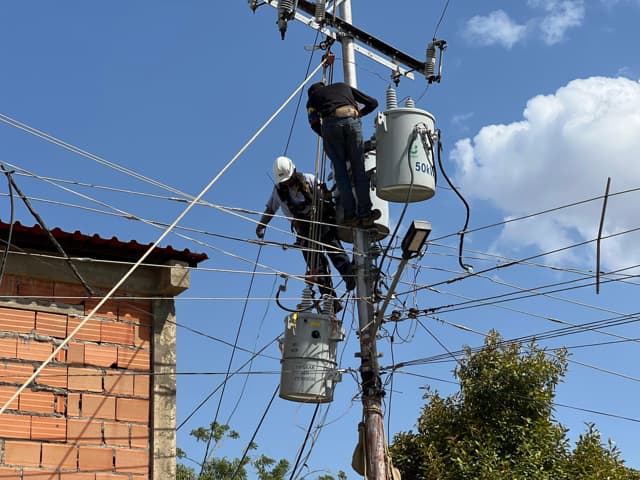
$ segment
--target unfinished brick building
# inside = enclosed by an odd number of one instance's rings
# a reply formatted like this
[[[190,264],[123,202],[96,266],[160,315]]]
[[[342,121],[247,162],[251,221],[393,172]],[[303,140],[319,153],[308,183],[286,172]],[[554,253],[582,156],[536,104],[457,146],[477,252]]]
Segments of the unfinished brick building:
[[[156,249],[122,286],[113,299],[106,302],[0,416],[0,480],[154,480],[175,478],[175,423],[176,419],[175,346],[176,335],[174,297],[189,287],[189,267],[196,265],[207,256],[166,247]],[[0,407],[4,405],[67,337],[149,246],[53,229],[53,234],[67,255],[72,258],[76,273],[56,249],[45,231],[37,226],[10,225],[0,222],[0,255],[5,263],[0,285]],[[12,235],[9,253],[3,255],[10,229]]]

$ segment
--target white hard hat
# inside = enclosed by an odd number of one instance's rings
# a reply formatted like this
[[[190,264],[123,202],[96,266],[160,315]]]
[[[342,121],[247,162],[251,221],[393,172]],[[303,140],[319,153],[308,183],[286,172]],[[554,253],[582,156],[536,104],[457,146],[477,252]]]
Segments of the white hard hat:
[[[295,171],[295,166],[293,162],[290,158],[283,156],[279,156],[275,161],[273,167],[273,171],[276,183],[284,182],[290,179],[293,175]]]

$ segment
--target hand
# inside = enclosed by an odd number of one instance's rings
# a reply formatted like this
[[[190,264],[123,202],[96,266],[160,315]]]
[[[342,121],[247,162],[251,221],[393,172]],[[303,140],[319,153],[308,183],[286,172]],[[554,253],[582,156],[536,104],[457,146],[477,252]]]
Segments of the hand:
[[[256,228],[256,235],[259,239],[263,239],[264,237],[266,228],[265,225],[261,224],[259,224]]]

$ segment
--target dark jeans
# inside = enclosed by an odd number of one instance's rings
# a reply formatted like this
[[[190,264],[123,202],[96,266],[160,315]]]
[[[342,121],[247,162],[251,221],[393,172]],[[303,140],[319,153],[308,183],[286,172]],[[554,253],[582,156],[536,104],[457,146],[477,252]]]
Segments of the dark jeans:
[[[340,241],[337,237],[337,232],[335,227],[326,225],[319,225],[320,234],[318,240],[322,245],[316,244],[305,238],[310,238],[310,224],[307,222],[296,222],[296,226],[297,238],[296,243],[303,248],[302,253],[306,262],[309,273],[319,275],[317,278],[318,288],[321,295],[328,294],[335,297],[335,293],[328,263],[327,256],[343,278],[353,275],[352,265],[348,256],[344,251],[343,247]],[[323,249],[327,255],[323,253]]]
[[[322,128],[322,133],[324,148],[332,163],[334,171],[336,184],[339,191],[345,219],[366,216],[370,211],[372,207],[369,190],[369,181],[364,168],[364,148],[362,134],[362,128],[360,118],[333,118],[323,119]],[[352,191],[352,185],[355,190],[355,200]],[[349,174],[348,163],[350,164],[351,171]]]

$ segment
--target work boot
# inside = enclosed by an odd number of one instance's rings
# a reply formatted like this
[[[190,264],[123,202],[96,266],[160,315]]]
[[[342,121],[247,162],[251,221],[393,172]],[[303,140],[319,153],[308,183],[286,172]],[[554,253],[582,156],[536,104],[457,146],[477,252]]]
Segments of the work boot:
[[[356,280],[354,276],[353,275],[349,275],[344,278],[345,283],[345,287],[347,291],[351,291],[355,289],[356,287]]]
[[[344,227],[352,227],[358,224],[359,220],[359,218],[355,217],[345,217],[342,221],[340,225]]]
[[[359,222],[362,227],[368,228],[373,226],[376,220],[380,218],[382,214],[379,209],[373,209],[363,216],[359,218]]]

